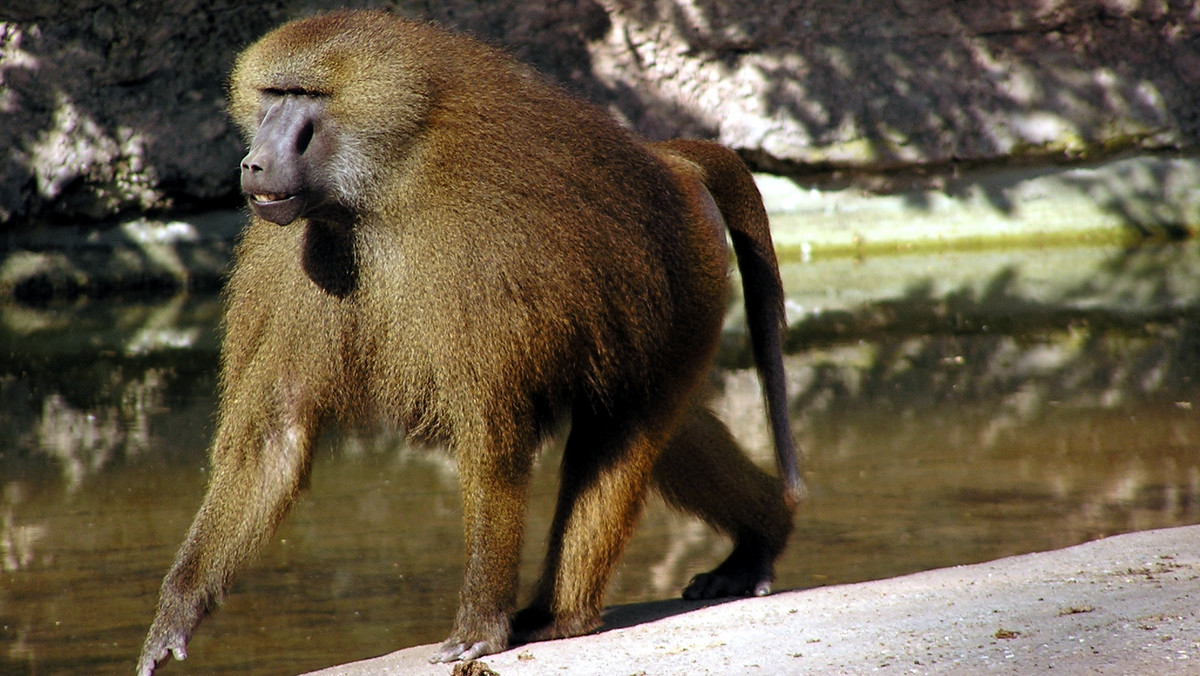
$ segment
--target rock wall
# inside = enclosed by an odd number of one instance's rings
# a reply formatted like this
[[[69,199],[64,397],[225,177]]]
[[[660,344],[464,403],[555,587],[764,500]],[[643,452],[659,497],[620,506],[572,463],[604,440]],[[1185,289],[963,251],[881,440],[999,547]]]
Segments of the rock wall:
[[[1006,0],[985,3],[948,0],[850,0],[833,4],[804,0],[542,0],[538,2],[297,0],[183,0],[160,4],[134,0],[24,0],[0,11],[0,224],[101,220],[122,212],[208,207],[235,202],[241,144],[223,112],[224,79],[238,50],[281,21],[333,6],[385,6],[402,15],[440,21],[501,44],[651,138],[681,135],[716,138],[738,149],[759,168],[788,173],[852,171],[866,175],[919,172],[970,163],[1092,158],[1124,150],[1200,149],[1200,7],[1177,0]]]

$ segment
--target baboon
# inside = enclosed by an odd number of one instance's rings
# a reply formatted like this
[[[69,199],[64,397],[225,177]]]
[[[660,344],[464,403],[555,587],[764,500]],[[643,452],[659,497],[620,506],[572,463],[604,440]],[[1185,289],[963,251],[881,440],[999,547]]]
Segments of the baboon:
[[[240,168],[251,213],[226,290],[218,425],[211,449],[211,477],[204,500],[165,580],[137,670],[147,676],[169,652],[181,660],[197,623],[220,603],[236,570],[268,540],[307,477],[314,440],[326,420],[396,422],[410,437],[443,443],[457,460],[465,524],[465,579],[452,632],[433,661],[469,660],[521,642],[583,634],[598,627],[604,590],[651,486],[675,507],[698,515],[735,541],[727,561],[687,585],[687,598],[767,593],[791,527],[793,505],[803,486],[789,426],[782,359],[783,293],[762,200],[742,160],[722,146],[693,140],[645,144],[598,109],[567,95],[501,51],[432,26],[375,12],[340,12],[284,24],[241,53],[230,78],[230,112],[250,147]],[[753,353],[762,379],[780,475],[771,477],[743,456],[724,426],[700,403],[698,389],[714,358],[728,297],[728,230],[742,277]],[[515,613],[527,486],[536,449],[569,417],[559,495],[543,571],[527,607]]]

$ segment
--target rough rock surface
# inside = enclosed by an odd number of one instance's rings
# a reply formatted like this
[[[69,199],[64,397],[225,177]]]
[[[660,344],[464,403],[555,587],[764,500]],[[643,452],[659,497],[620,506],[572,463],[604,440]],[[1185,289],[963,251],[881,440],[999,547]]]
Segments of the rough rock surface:
[[[1198,149],[1200,139],[1200,11],[1194,3],[1169,0],[1009,0],[979,4],[937,0],[852,1],[839,3],[781,0],[729,3],[710,0],[551,0],[544,2],[301,0],[183,0],[150,9],[138,0],[27,0],[0,8],[0,223],[74,222],[107,218],[119,212],[210,206],[237,199],[236,166],[242,147],[223,110],[224,80],[236,51],[283,20],[333,6],[385,6],[402,15],[432,19],[503,44],[568,87],[608,107],[624,121],[651,137],[686,135],[716,138],[742,151],[761,168],[779,171],[846,169],[873,173],[1025,158],[1095,156],[1122,149]]]
[[[569,676],[575,674],[1002,674],[1196,674],[1200,661],[1200,612],[1200,559],[1196,546],[1200,525],[1116,536],[1057,551],[1019,556],[981,564],[935,570],[886,580],[797,591],[700,607],[699,603],[675,600],[611,608],[599,633],[579,638],[531,644],[484,658],[472,673]],[[426,645],[316,672],[310,676],[445,676],[452,667],[426,663],[435,646]]]

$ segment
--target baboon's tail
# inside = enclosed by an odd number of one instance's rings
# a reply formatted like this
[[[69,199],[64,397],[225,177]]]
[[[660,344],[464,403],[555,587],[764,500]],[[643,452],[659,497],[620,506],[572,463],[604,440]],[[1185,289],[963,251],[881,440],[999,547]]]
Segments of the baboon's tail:
[[[782,339],[787,326],[784,311],[784,294],[766,212],[761,196],[746,165],[734,152],[718,144],[698,141],[676,140],[658,145],[698,165],[702,180],[712,196],[729,230],[742,282],[746,314],[756,367],[762,384],[775,447],[776,459],[788,502],[793,505],[804,498],[806,491],[800,465],[801,458],[791,433],[785,375],[782,359]]]

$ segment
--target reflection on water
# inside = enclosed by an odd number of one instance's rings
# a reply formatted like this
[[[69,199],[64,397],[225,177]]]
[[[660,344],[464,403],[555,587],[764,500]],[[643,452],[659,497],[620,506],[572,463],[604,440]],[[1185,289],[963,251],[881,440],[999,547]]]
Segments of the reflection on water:
[[[1118,532],[1200,522],[1200,366],[1200,294],[1194,245],[1127,252],[1086,248],[795,262],[785,266],[794,334],[788,363],[798,435],[807,453],[811,498],[799,511],[795,539],[780,566],[778,587],[793,588],[860,580],[1059,547]],[[214,400],[217,305],[214,299],[177,299],[160,305],[0,309],[0,674],[130,673],[152,613],[156,589],[202,496]],[[334,430],[323,439],[309,489],[258,562],[242,572],[223,610],[201,625],[187,662],[169,665],[164,673],[292,673],[443,638],[452,622],[461,572],[460,507],[452,462],[443,453],[409,449],[393,434]],[[673,597],[691,575],[720,561],[728,545],[701,525],[652,502],[609,595],[613,603]],[[721,368],[714,375],[714,405],[760,462],[771,465],[757,382],[747,368],[735,309]],[[549,449],[538,468],[523,575],[527,586],[535,574],[553,502],[555,450]]]

